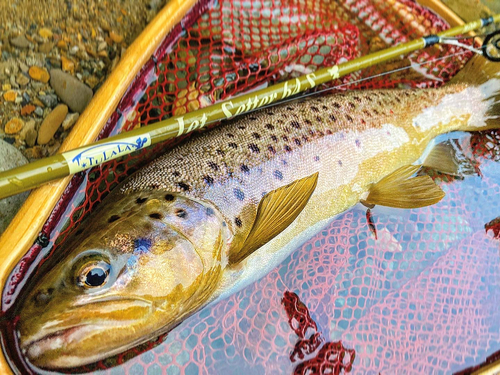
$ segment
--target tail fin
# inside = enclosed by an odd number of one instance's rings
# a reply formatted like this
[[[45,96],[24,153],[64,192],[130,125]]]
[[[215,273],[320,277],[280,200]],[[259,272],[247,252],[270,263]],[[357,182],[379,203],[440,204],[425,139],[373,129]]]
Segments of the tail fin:
[[[482,119],[481,124],[468,124],[472,126],[460,130],[482,130],[494,128],[500,128],[500,62],[494,62],[490,61],[481,55],[475,55],[458,74],[453,77],[449,84],[466,84],[479,89],[482,97],[482,104],[488,106],[485,116]]]

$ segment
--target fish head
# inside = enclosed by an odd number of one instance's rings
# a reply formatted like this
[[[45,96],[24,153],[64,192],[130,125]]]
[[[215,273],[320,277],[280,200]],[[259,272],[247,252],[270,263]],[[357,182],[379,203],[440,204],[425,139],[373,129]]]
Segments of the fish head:
[[[57,250],[62,255],[51,268],[45,267],[33,278],[20,306],[18,331],[21,349],[27,360],[36,367],[50,369],[77,367],[112,356],[156,337],[172,328],[209,301],[220,282],[225,261],[223,255],[228,239],[225,223],[219,211],[209,203],[187,198],[177,194],[156,192],[109,196],[106,203],[80,225],[85,228]]]

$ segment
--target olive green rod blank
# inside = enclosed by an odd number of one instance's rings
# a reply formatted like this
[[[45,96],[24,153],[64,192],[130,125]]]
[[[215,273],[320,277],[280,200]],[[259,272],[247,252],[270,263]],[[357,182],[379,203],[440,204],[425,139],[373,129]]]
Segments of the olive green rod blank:
[[[440,42],[439,37],[450,37],[469,33],[489,24],[500,22],[500,14],[486,19],[482,19],[443,31],[435,36],[429,36],[396,46],[334,66],[319,69],[312,73],[234,98],[179,116],[172,117],[166,120],[101,140],[92,144],[46,158],[0,173],[0,199],[31,189],[56,179],[62,178],[140,149],[199,129],[212,122],[234,117],[292,96],[321,84],[337,79],[351,73],[398,57]]]

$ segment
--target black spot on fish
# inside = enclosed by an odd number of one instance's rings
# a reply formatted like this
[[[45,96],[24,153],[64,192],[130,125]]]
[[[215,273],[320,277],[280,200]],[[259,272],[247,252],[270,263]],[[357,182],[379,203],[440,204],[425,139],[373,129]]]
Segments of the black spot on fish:
[[[357,140],[356,138],[355,143],[358,148],[361,147],[361,142],[358,138]]]
[[[141,204],[145,202],[146,200],[147,202],[147,198],[142,197],[138,197],[136,200],[137,205],[138,204]]]
[[[283,141],[288,142],[288,137],[285,135],[282,136]]]
[[[331,119],[334,123],[335,122],[337,121],[336,117],[332,114],[329,115],[330,121]]]
[[[285,144],[284,149],[286,152],[291,152],[292,150],[290,146],[286,145]]]
[[[151,213],[149,216],[150,218],[160,220],[162,219],[162,215],[159,213]]]
[[[207,207],[206,210],[206,215],[209,216],[213,216],[215,213],[213,209],[209,207]]]
[[[277,142],[278,140],[279,139],[275,136],[277,135],[272,135],[271,138],[274,142]]]
[[[219,169],[218,165],[212,161],[208,161],[207,164],[209,167],[215,171],[218,171]]]
[[[276,152],[276,151],[273,146],[269,145],[268,148],[269,151],[273,154],[277,153]]]
[[[216,151],[218,155],[223,156],[225,156],[225,152],[223,150],[217,149]]]
[[[253,135],[252,136],[256,139],[257,139],[257,140],[261,138],[259,134],[255,132],[251,134]]]
[[[183,219],[187,217],[187,212],[183,209],[176,209],[175,211],[175,215],[180,218],[184,218]]]
[[[284,179],[283,178],[283,175],[281,171],[277,170],[276,169],[273,173],[274,177],[280,180]]]
[[[315,106],[310,106],[310,109],[315,112],[319,112],[319,108]]]
[[[190,186],[187,184],[183,182],[179,182],[178,184],[177,182],[177,186],[183,190],[185,191],[189,191],[190,190]]]
[[[356,107],[354,103],[351,102],[348,104],[351,109],[355,109],[355,107]]]
[[[113,215],[108,219],[108,223],[111,223],[116,221],[121,218],[120,217],[119,215],[118,215]]]
[[[231,133],[226,133],[226,136],[229,138],[234,138],[234,135]]]
[[[328,110],[328,107],[324,105],[322,107],[323,110]]]
[[[363,109],[363,112],[366,116],[371,117],[372,115],[369,111],[365,109],[364,111]]]
[[[338,102],[334,102],[333,105],[336,109],[340,109],[341,107],[341,106]]]
[[[293,111],[295,109],[292,107],[288,106],[285,108],[289,111]]]
[[[248,117],[248,119],[253,121],[257,120],[257,117],[251,116],[253,117]]]
[[[275,127],[271,124],[266,124],[265,127],[266,128],[269,130],[273,130],[274,128]]]
[[[320,157],[319,156],[315,156],[314,158],[314,162],[315,160],[316,162],[320,160]]]
[[[235,196],[239,201],[243,201],[245,199],[245,195],[242,190],[238,188],[234,188],[233,191]]]
[[[228,143],[228,146],[234,149],[238,149],[236,148],[238,147],[236,143],[230,142],[232,143]]]
[[[361,98],[357,96],[353,96],[353,99],[356,101],[360,103],[361,102]]]
[[[379,111],[377,109],[373,109],[373,112],[376,114],[374,115],[379,115]]]
[[[293,128],[300,129],[300,125],[299,122],[294,120],[295,121],[291,121],[290,124]]]
[[[327,135],[331,135],[334,133],[329,129],[328,129],[325,131]],[[322,133],[321,135],[323,135]]]
[[[307,125],[311,126],[309,125],[312,125],[312,122],[310,120],[306,119],[304,121]]]
[[[401,103],[401,100],[397,95],[394,99],[399,103]]]
[[[204,178],[205,183],[207,183],[209,185],[213,185],[214,181],[214,180],[211,176],[207,175],[205,175]]]
[[[238,128],[238,129],[242,130],[245,130],[247,128],[243,125],[239,125]]]
[[[171,194],[166,194],[165,196],[165,200],[170,202],[171,201],[175,200],[174,199],[174,196]]]
[[[78,229],[75,233],[76,236],[80,235],[83,231],[83,228],[79,228],[81,229]]]
[[[301,145],[301,141],[297,138],[294,138],[294,141],[296,145],[300,146]]]
[[[253,152],[255,153],[259,153],[260,151],[260,150],[257,145],[256,145],[252,143],[250,144],[248,144],[249,149]]]
[[[344,165],[343,164],[341,160],[338,160],[339,167],[340,166]]]
[[[323,120],[321,116],[317,116],[316,119],[318,122],[322,122],[322,120]]]
[[[267,112],[267,115],[272,116],[275,114],[272,112]]]
[[[175,177],[179,177],[181,174],[177,171],[175,171],[171,174]]]
[[[238,217],[237,217],[233,220],[235,220],[235,223],[237,227],[241,227],[242,226],[242,222],[240,218]]]
[[[248,166],[244,164],[242,164],[240,168],[242,172],[247,173],[247,174],[250,173],[250,170]]]
[[[302,138],[304,142],[308,142],[309,140],[309,138],[305,135],[303,135]]]
[[[350,122],[352,123],[353,122],[353,118],[349,115],[346,115],[346,119]]]

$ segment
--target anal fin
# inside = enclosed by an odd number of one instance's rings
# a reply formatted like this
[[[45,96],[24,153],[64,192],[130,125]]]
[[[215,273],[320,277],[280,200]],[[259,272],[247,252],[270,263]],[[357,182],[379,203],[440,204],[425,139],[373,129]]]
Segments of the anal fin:
[[[229,255],[229,263],[234,264],[239,262],[283,231],[291,224],[304,208],[316,187],[318,178],[318,173],[314,174],[272,191],[265,195],[260,202],[257,211],[256,217],[251,230],[242,245],[232,250]]]
[[[415,208],[428,206],[439,202],[445,195],[441,188],[435,184],[429,176],[423,176],[411,177],[422,167],[418,165],[409,165],[398,169],[375,184],[371,187],[368,197],[361,203],[369,205],[379,205],[398,208]]]

